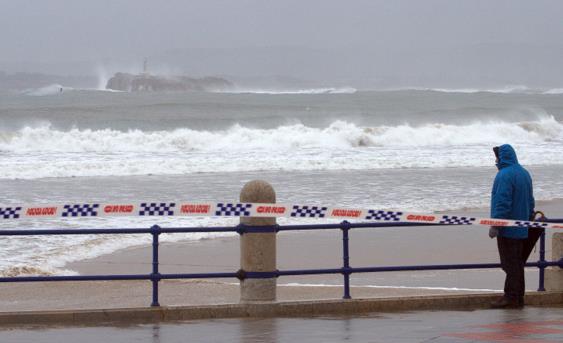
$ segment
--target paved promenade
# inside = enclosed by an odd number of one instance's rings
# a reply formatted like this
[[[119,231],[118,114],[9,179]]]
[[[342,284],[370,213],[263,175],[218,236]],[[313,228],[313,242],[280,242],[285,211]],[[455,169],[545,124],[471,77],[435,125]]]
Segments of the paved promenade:
[[[350,316],[301,318],[222,319],[189,321],[152,324],[90,327],[86,326],[72,327],[29,327],[14,329],[0,328],[0,336],[3,342],[17,343],[30,342],[38,343],[73,342],[89,343],[108,342],[172,343],[199,342],[238,342],[245,343],[264,342],[291,343],[328,342],[417,343],[425,342],[440,343],[497,342],[502,343],[563,343],[563,307],[535,307],[529,306],[522,310],[429,311],[415,312],[382,313]]]

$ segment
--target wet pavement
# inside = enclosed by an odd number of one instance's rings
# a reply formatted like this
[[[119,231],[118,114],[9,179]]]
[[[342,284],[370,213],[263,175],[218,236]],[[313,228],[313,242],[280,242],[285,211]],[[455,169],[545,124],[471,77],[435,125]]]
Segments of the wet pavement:
[[[318,342],[379,342],[383,343],[404,342],[462,343],[473,342],[534,343],[563,343],[563,306],[558,307],[527,307],[522,310],[431,311],[395,313],[380,313],[363,316],[345,317],[285,318],[218,319],[123,326],[71,327],[47,327],[31,326],[23,328],[0,328],[0,341],[13,343],[26,342],[42,343],[63,342],[97,343],[102,342],[140,342],[155,343],[198,342],[243,342],[247,343],[260,342],[299,343]]]

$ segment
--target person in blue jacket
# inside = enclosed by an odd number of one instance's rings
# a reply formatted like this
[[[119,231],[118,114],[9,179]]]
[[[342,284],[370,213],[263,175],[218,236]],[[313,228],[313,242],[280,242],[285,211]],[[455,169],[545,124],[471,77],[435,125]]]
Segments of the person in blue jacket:
[[[514,149],[508,144],[493,148],[495,153],[498,172],[495,178],[492,190],[491,207],[491,218],[529,221],[533,219],[535,203],[533,195],[533,189],[531,176],[519,163]],[[489,234],[492,238],[497,237],[497,244],[502,268],[506,274],[504,290],[504,296],[491,305],[495,308],[521,308],[524,304],[525,281],[524,274],[524,267],[528,255],[524,252],[528,233],[528,227],[491,227]]]

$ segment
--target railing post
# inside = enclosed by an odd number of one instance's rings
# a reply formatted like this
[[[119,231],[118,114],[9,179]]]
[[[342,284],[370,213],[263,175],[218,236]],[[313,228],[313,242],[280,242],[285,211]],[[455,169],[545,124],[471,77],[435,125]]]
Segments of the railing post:
[[[241,255],[240,264],[240,302],[251,302],[276,301],[276,292],[277,280],[275,276],[256,278],[245,277],[245,273],[250,272],[269,272],[273,273],[277,271],[276,262],[276,230],[264,230],[264,232],[247,232],[241,231],[240,244],[240,251]],[[276,195],[272,186],[268,182],[257,180],[246,183],[240,193],[240,201],[244,203],[268,203],[275,204],[276,200]],[[276,217],[241,217],[240,220],[242,227],[249,226],[270,226],[273,228],[276,224]]]
[[[341,224],[341,228],[343,235],[342,242],[343,240],[343,267],[342,272],[344,276],[344,292],[343,299],[351,299],[350,292],[350,274],[349,270],[350,266],[349,259],[349,237],[350,223],[347,221],[343,221]]]
[[[159,243],[160,227],[157,225],[153,225],[151,228],[151,232],[153,240],[152,245],[152,271],[151,275],[152,289],[152,301],[151,306],[156,307],[160,306],[159,302],[158,285],[160,280],[159,265]]]
[[[539,282],[538,291],[545,291],[545,270],[546,266],[542,264],[546,262],[545,257],[545,229],[542,229],[542,232],[540,236],[540,240],[539,261]]]
[[[552,261],[559,261],[559,266],[550,267],[546,269],[545,274],[545,288],[549,291],[563,291],[563,232],[554,232],[552,238]]]

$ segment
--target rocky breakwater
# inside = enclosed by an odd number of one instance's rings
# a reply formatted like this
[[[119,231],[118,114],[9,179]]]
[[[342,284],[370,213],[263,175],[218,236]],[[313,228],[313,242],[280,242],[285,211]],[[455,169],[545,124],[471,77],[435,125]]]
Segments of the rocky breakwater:
[[[192,78],[185,76],[175,76],[167,77],[144,74],[132,74],[119,72],[107,81],[106,89],[132,92],[151,91],[155,92],[166,91],[173,91],[177,92],[188,91],[205,91],[209,92],[218,91],[223,91],[231,89],[234,87],[233,83],[225,79],[217,77]]]

